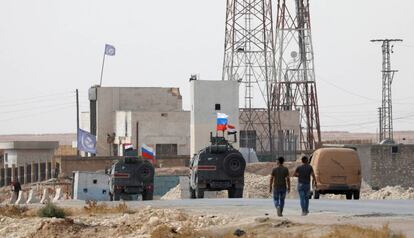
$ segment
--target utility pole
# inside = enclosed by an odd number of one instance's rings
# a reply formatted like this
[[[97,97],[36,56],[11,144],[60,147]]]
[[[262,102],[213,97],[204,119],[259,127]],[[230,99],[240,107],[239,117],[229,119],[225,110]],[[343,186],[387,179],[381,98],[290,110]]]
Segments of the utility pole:
[[[79,143],[79,139],[78,141],[79,135],[79,98],[78,89],[76,89],[76,113],[77,129],[77,143]],[[78,160],[80,156],[80,153],[78,145],[77,146],[77,156]]]
[[[393,53],[393,49],[394,45],[391,44],[394,42],[402,42],[402,39],[375,39],[370,42],[382,42],[382,59],[383,57],[382,66],[382,96],[381,115],[381,119],[380,126],[381,124],[380,133],[380,142],[385,140],[390,143],[394,143],[393,134],[393,129],[392,106],[392,85],[394,74],[399,70],[391,70],[391,54]]]
[[[383,136],[381,132],[382,132],[382,108],[380,107],[378,108],[379,118],[379,138],[378,136],[379,142],[378,140],[379,144],[383,139]]]

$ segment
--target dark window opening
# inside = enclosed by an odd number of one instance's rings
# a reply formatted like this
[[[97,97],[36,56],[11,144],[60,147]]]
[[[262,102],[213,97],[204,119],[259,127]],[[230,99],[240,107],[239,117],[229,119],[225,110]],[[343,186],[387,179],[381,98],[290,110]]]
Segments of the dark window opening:
[[[392,153],[394,154],[399,153],[399,149],[398,146],[392,146]]]
[[[177,155],[177,144],[156,144],[156,155]]]
[[[221,110],[221,104],[215,104],[215,110],[217,111]]]
[[[102,190],[102,194],[106,194],[108,192],[106,190]]]
[[[87,193],[88,191],[87,187],[86,189],[85,187],[83,190],[84,193]]]
[[[93,184],[97,184],[97,179],[93,179]]]

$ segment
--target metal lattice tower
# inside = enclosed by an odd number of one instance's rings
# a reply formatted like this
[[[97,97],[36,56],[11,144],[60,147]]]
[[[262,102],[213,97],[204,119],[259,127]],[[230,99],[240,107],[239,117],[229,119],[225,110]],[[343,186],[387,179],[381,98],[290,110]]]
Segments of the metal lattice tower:
[[[380,117],[380,121],[379,142],[386,141],[393,143],[393,128],[392,105],[392,84],[395,73],[399,71],[391,69],[391,53],[393,53],[393,47],[392,42],[402,42],[402,39],[377,39],[375,40],[371,40],[371,42],[382,42],[382,55],[383,59],[382,64],[382,101]]]
[[[321,136],[317,95],[314,67],[314,57],[311,32],[311,24],[309,6],[309,0],[278,0],[275,47],[276,49],[276,63],[277,79],[279,86],[275,90],[272,104],[276,106],[278,110],[299,110],[301,119],[301,131],[300,133],[301,149],[306,150],[312,150],[318,147],[321,143]]]
[[[273,137],[278,123],[271,112],[272,90],[276,86],[274,48],[274,37],[272,13],[272,0],[227,0],[226,16],[225,43],[225,48],[222,79],[238,81],[240,84],[242,107],[240,122],[245,127],[240,130],[258,133],[256,136],[259,151],[266,151],[273,154]],[[255,121],[258,114],[257,108],[266,108],[266,123],[261,123]]]

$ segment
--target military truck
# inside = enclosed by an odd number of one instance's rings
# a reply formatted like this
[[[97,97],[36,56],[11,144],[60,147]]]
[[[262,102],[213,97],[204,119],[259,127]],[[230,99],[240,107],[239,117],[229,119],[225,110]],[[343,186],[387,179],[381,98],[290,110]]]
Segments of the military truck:
[[[153,188],[154,180],[154,167],[149,161],[141,159],[137,157],[126,157],[121,160],[116,162],[112,167],[110,173],[111,176],[110,181],[110,190],[111,200],[116,201],[121,199],[126,200],[137,200],[140,194],[143,200],[152,200],[154,187]]]
[[[191,198],[204,198],[204,191],[216,191],[227,190],[229,198],[243,198],[244,178],[244,174],[246,163],[241,153],[237,150],[223,137],[213,137],[211,133],[210,137],[211,145],[210,145],[203,149],[190,160],[190,192]]]

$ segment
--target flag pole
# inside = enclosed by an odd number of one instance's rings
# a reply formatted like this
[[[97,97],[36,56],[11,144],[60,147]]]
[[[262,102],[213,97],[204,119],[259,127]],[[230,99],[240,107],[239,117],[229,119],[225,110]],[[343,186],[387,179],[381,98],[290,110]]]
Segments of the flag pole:
[[[101,70],[100,80],[100,84],[98,85],[102,86],[102,81],[104,68],[106,53],[104,49],[103,60]]]
[[[78,141],[79,135],[79,98],[78,89],[76,89],[76,112],[77,128],[77,156],[78,160],[80,156],[79,145],[78,147],[79,139]]]

